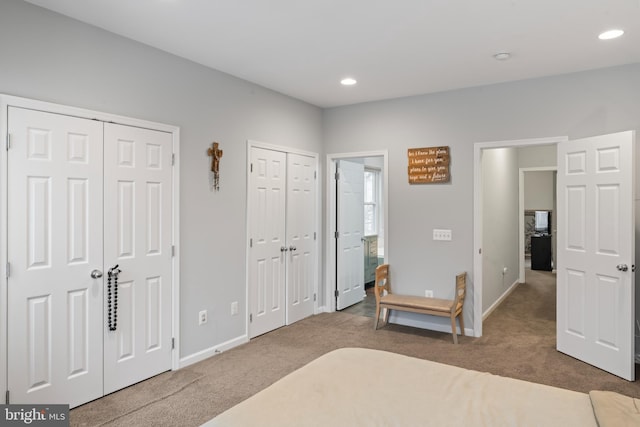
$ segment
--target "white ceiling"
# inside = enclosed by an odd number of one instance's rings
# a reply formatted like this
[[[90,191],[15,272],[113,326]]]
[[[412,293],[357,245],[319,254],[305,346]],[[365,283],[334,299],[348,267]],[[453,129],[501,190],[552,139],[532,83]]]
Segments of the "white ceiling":
[[[319,106],[327,107],[448,90],[640,62],[640,0],[91,0],[26,0],[32,3]],[[623,38],[607,41],[597,39],[599,33],[612,27],[626,30]],[[496,61],[492,55],[502,51],[512,52],[512,58],[506,61]],[[358,79],[356,86],[343,87],[338,82],[348,76]]]

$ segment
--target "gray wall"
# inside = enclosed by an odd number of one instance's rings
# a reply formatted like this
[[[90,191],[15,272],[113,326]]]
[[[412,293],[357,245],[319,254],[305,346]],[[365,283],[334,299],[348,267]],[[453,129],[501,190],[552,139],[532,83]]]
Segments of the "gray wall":
[[[524,171],[524,210],[553,210],[554,206],[554,190],[555,186],[554,175],[554,171]]]
[[[518,278],[519,268],[519,217],[518,213],[519,201],[519,181],[518,148],[483,149],[482,156],[482,199],[483,255],[482,260],[483,268],[482,313],[486,312],[505,292]]]
[[[180,355],[184,357],[244,335],[246,326],[245,258],[246,250],[246,140],[251,139],[321,153],[322,113],[320,109],[247,82],[176,57],[166,53],[67,18],[18,0],[1,0],[0,5],[0,93],[15,95],[175,125],[181,129],[181,223],[181,332]],[[224,153],[221,163],[221,188],[218,193],[210,192],[206,149],[214,140],[220,142]],[[197,326],[197,312],[204,309],[209,311],[209,322],[202,326]],[[230,316],[230,304],[239,301],[239,316]]]
[[[433,289],[436,296],[452,297],[455,273],[467,270],[473,292],[473,143],[564,135],[574,138],[640,128],[640,64],[566,75],[321,110],[263,88],[61,16],[18,0],[1,0],[0,5],[0,92],[177,125],[181,127],[181,278],[182,338],[180,353],[184,357],[245,334],[245,283],[246,139],[253,139],[323,154],[389,149],[389,226],[387,235],[394,282],[401,291],[423,294],[424,289]],[[452,159],[450,183],[433,185],[408,185],[407,180],[407,148],[449,145]],[[223,145],[221,192],[209,191],[207,147],[214,139]],[[452,242],[433,242],[432,228],[452,228]],[[209,309],[209,324],[197,327],[197,311]],[[231,301],[240,301],[240,315],[234,318],[228,314]],[[466,313],[467,327],[473,327],[471,314],[472,300],[467,300]]]
[[[469,271],[471,290],[473,286],[473,143],[566,135],[570,139],[640,128],[640,63],[605,69],[384,101],[327,109],[324,113],[325,150],[334,153],[389,149],[389,226],[387,234],[390,262],[396,288],[402,292],[422,294],[428,285],[435,290],[436,296],[452,296],[453,276],[459,271]],[[447,184],[409,185],[407,181],[407,148],[448,145],[451,151],[451,182]],[[453,242],[432,241],[432,228],[449,228],[453,230]],[[466,327],[471,327],[471,300],[467,300],[465,310]],[[426,320],[402,314],[398,320],[416,323]]]

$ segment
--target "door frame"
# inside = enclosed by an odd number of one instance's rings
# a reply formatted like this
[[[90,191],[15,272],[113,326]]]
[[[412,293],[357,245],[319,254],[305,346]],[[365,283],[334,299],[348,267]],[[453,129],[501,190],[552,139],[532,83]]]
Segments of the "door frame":
[[[516,148],[529,146],[557,144],[569,140],[567,136],[536,138],[474,143],[474,184],[473,207],[473,225],[474,235],[473,254],[474,258],[473,269],[473,297],[474,305],[473,309],[474,329],[474,337],[482,337],[482,326],[484,315],[482,309],[483,271],[482,266],[483,256],[482,252],[483,242],[482,226],[483,222],[482,211],[483,205],[482,200],[483,196],[482,187],[482,153],[484,149],[505,148]],[[495,305],[488,309],[493,310]]]
[[[519,207],[518,211],[519,215],[519,283],[525,283],[525,264],[524,241],[524,231],[525,226],[524,221],[524,207],[525,199],[524,188],[525,172],[552,172],[557,171],[557,166],[550,166],[546,167],[529,167],[519,168]],[[553,227],[556,224],[552,224]]]
[[[180,128],[176,126],[75,107],[4,94],[0,93],[0,134],[5,145],[9,143],[8,126],[8,107],[17,107],[64,115],[115,123],[149,129],[167,132],[172,134],[174,161],[172,169],[172,240],[175,251],[172,261],[172,310],[171,314],[172,330],[172,336],[175,340],[175,346],[172,350],[171,361],[172,370],[179,369],[180,343],[180,239],[179,230],[180,182]],[[8,347],[7,338],[8,318],[7,297],[8,293],[7,280],[7,249],[8,187],[8,164],[7,145],[0,150],[0,217],[0,236],[3,236],[4,243],[0,244],[0,355],[7,356]],[[0,365],[0,395],[6,395],[8,375],[6,362]]]
[[[319,154],[317,153],[289,147],[277,145],[256,140],[247,139],[246,164],[246,189],[245,194],[246,210],[245,225],[246,237],[245,266],[245,307],[247,307],[245,323],[245,336],[248,340],[250,336],[249,326],[250,328],[249,314],[251,306],[250,293],[250,280],[249,276],[250,262],[250,221],[252,209],[250,197],[251,173],[251,152],[252,148],[258,148],[307,156],[314,158],[315,162],[316,177],[315,181],[316,203],[315,222],[314,227],[316,230],[316,252],[314,282],[314,294],[318,296],[321,259],[320,222],[321,204],[319,186],[320,179],[319,160]],[[316,296],[314,303],[314,315],[319,313],[319,302]],[[288,307],[287,289],[285,289],[285,307]]]
[[[379,150],[375,151],[327,154],[326,161],[326,215],[325,222],[326,226],[325,241],[325,301],[323,311],[328,312],[336,312],[336,306],[335,293],[336,285],[336,258],[335,235],[337,219],[336,204],[336,191],[335,184],[336,162],[341,159],[348,160],[346,159],[369,157],[383,157],[382,182],[383,187],[382,192],[382,200],[384,215],[384,229],[385,233],[384,244],[384,263],[390,263],[388,239],[389,233],[389,212],[388,208],[389,202],[388,192],[389,182],[389,175],[388,150]]]

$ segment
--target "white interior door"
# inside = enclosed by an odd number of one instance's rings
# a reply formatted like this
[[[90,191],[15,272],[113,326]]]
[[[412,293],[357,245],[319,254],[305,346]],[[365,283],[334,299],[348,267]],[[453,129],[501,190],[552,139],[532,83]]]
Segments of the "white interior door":
[[[340,310],[359,302],[365,297],[364,276],[364,164],[343,160],[339,160],[337,168],[339,178],[337,182],[337,227],[338,231],[337,246],[337,279],[336,283],[337,289],[336,308]]]
[[[8,153],[8,260],[10,264],[8,283],[8,389],[11,394],[11,402],[30,403],[63,403],[75,406],[102,396],[103,311],[103,279],[90,277],[93,269],[101,270],[103,257],[102,232],[103,182],[102,147],[102,123],[94,121],[19,108],[9,107],[8,118],[11,147]]]
[[[286,154],[282,152],[252,147],[250,155],[251,168],[249,190],[250,215],[249,222],[249,234],[251,241],[249,252],[249,295],[250,313],[249,334],[251,338],[285,325],[286,317],[285,284],[286,277],[285,266],[288,249],[285,239],[286,189]]]
[[[291,324],[314,313],[314,297],[316,270],[315,209],[316,200],[315,187],[315,179],[316,163],[314,157],[287,153],[287,204],[286,227],[288,250],[286,267],[287,271],[287,324]]]
[[[119,265],[117,312],[111,314],[117,316],[116,331],[110,331],[104,320],[104,389],[107,394],[142,380],[171,369],[171,336],[172,238],[171,233],[172,137],[170,133],[115,124],[105,123],[104,139],[105,189],[105,228],[104,241],[106,278],[108,269]],[[105,307],[105,320],[109,316]]]
[[[624,132],[615,134],[570,141],[558,144],[558,184],[557,201],[558,205],[557,268],[557,346],[558,350],[628,380],[634,380],[634,306],[635,302],[634,255],[634,132]]]

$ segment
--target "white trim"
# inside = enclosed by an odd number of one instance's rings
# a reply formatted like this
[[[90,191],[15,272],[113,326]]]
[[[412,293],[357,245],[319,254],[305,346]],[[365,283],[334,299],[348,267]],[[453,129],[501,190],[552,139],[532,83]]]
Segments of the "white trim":
[[[297,154],[311,157],[318,158],[320,154],[313,152],[299,149],[277,145],[269,143],[259,141],[255,140],[247,140],[247,144],[248,150],[247,149],[248,159],[249,164],[250,162],[250,148],[254,148],[253,147],[266,149],[274,151],[280,151],[280,152]]]
[[[180,359],[179,360],[179,369],[183,368],[214,356],[223,352],[241,345],[247,343],[249,340],[247,335],[243,335],[232,339],[217,345],[200,351]]]
[[[483,314],[482,317],[483,322],[509,295],[516,289],[516,288],[520,283],[517,279],[509,287]]]
[[[336,287],[335,274],[336,264],[335,260],[336,256],[335,239],[334,235],[336,226],[336,192],[335,183],[336,161],[342,159],[370,157],[383,157],[382,182],[382,200],[384,215],[384,263],[390,263],[390,256],[388,248],[389,236],[389,215],[388,211],[389,201],[388,193],[389,183],[388,149],[376,151],[345,153],[327,154],[326,167],[327,172],[326,179],[326,191],[327,197],[326,201],[325,260],[325,304],[323,308],[324,312],[332,312],[336,311],[335,291]]]
[[[314,227],[316,231],[315,249],[316,253],[314,281],[314,293],[317,297],[314,302],[314,308],[313,313],[317,314],[321,312],[319,305],[319,281],[321,260],[320,227],[321,210],[320,195],[320,186],[321,174],[319,166],[319,154],[314,152],[272,144],[255,140],[247,140],[246,163],[246,179],[245,200],[246,204],[245,221],[246,249],[245,262],[245,305],[246,309],[245,328],[245,336],[250,337],[249,325],[250,305],[250,288],[249,277],[250,249],[249,244],[251,202],[250,192],[251,178],[251,150],[254,148],[259,148],[311,157],[315,159],[315,163],[316,177],[315,181],[316,201],[316,211],[314,215]],[[286,298],[285,306],[288,303],[288,298]]]
[[[7,104],[8,100],[5,96],[0,95],[0,136],[2,139],[0,146],[0,178],[0,236],[2,236],[2,243],[0,243],[0,358],[4,361],[0,365],[0,396],[6,396],[8,381],[7,371],[8,369],[8,349],[7,344],[8,322],[8,315],[7,298],[8,294],[6,274],[7,252],[8,240],[7,207],[8,187],[7,189],[8,175],[8,159],[6,147],[2,146],[6,143],[6,139],[8,136],[8,108]]]
[[[525,263],[524,240],[524,200],[525,196],[524,191],[524,172],[549,171],[557,171],[557,166],[550,166],[548,167],[533,167],[519,168],[519,206],[518,210],[519,220],[519,283],[525,283]]]
[[[172,300],[172,336],[174,340],[175,347],[172,353],[172,370],[180,369],[180,346],[181,342],[180,337],[180,309],[181,305],[180,294],[180,264],[181,255],[180,246],[180,213],[180,127],[175,127],[173,133],[173,150],[174,160],[172,180],[173,184],[172,192],[173,208],[172,212],[173,216],[172,231],[172,243],[176,248],[174,256],[172,259],[172,269],[173,273],[172,280],[173,285]]]
[[[487,149],[509,147],[519,147],[556,144],[568,140],[567,136],[557,136],[559,137],[537,138],[489,142],[482,142],[474,143],[474,199],[473,215],[474,235],[473,254],[474,258],[473,277],[473,297],[474,305],[473,309],[474,329],[474,336],[478,337],[482,336],[482,289],[483,283],[482,276],[483,272],[482,267],[482,256],[481,251],[483,244],[482,226],[483,222],[482,213],[482,171],[481,167],[482,157],[482,150]]]
[[[4,145],[6,141],[8,130],[8,110],[10,106],[47,112],[87,119],[93,119],[101,121],[167,132],[172,134],[173,150],[175,157],[175,163],[172,176],[173,183],[172,194],[173,203],[172,210],[173,215],[172,232],[173,244],[176,248],[176,253],[172,260],[172,336],[175,340],[176,347],[172,352],[172,370],[179,369],[180,317],[180,273],[179,269],[180,261],[179,207],[180,183],[179,165],[180,129],[176,126],[64,105],[8,95],[0,94],[0,133],[3,145],[0,150],[0,168],[3,172],[0,176],[0,235],[7,236],[7,207],[8,187],[7,176],[8,156]],[[0,395],[4,396],[7,385],[7,340],[8,312],[6,303],[7,291],[6,269],[7,257],[7,239],[0,246],[0,325],[0,354],[5,361],[0,366]]]

